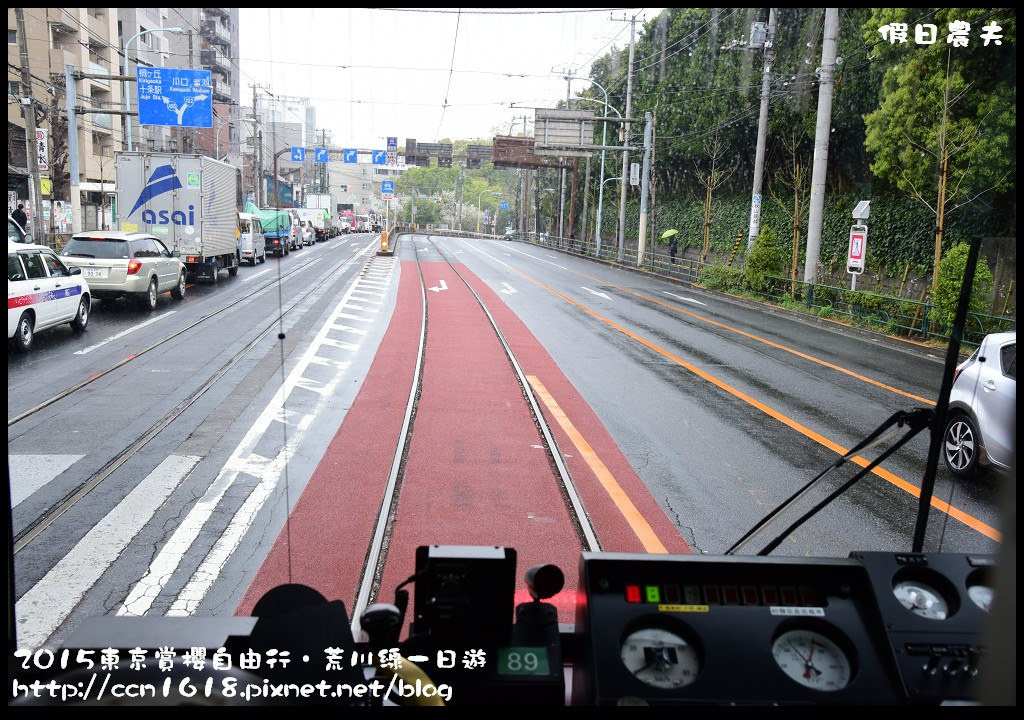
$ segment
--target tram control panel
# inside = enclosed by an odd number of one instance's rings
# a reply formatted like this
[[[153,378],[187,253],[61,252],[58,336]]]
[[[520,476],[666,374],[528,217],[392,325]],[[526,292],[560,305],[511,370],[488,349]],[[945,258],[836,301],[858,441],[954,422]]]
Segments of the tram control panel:
[[[71,648],[140,647],[204,643],[212,652],[223,645],[232,653],[290,646],[300,658],[326,644],[342,649],[346,658],[398,646],[403,657],[426,660],[424,681],[456,690],[446,704],[478,706],[721,705],[927,705],[980,703],[995,586],[995,556],[970,554],[857,552],[847,558],[669,555],[582,552],[574,624],[559,624],[555,607],[545,601],[563,590],[564,573],[552,564],[517,570],[514,548],[433,545],[417,548],[416,573],[395,589],[395,605],[382,599],[359,614],[364,638],[353,640],[343,602],[327,600],[306,586],[286,585],[270,590],[256,606],[252,618],[96,618],[83,624],[64,645]],[[470,650],[485,653],[489,662],[475,669],[429,665],[438,652]],[[316,683],[323,677],[304,677],[301,662],[270,682]],[[515,604],[512,597],[524,574],[532,600]],[[331,704],[360,704],[354,699],[338,699]]]
[[[846,559],[629,555],[584,553],[581,562],[582,601],[578,604],[577,631],[585,640],[573,668],[573,704],[596,705],[782,704],[849,705],[933,704],[977,701],[980,675],[985,671],[986,636],[993,595],[994,558],[988,555],[855,553]]]

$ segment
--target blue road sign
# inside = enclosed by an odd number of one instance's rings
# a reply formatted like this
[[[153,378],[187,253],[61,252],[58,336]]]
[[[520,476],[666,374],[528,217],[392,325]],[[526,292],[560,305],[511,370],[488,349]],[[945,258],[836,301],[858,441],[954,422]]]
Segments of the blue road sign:
[[[508,201],[500,201],[499,208],[500,206],[500,210],[506,211],[510,209],[510,205]]]
[[[382,183],[382,194],[385,198],[389,198],[393,197],[394,191],[394,180],[383,180]]]
[[[319,147],[314,149],[314,158],[315,162],[320,163],[327,163],[329,160],[329,149],[325,147]]]
[[[139,66],[136,70],[137,82],[139,124],[181,127],[213,127],[213,109],[211,71],[205,70],[196,70]]]
[[[343,149],[343,159],[344,163],[358,163],[358,149]]]
[[[372,164],[379,165],[386,165],[386,151],[380,150],[372,150]]]
[[[390,152],[397,152],[397,137],[388,137],[387,142],[387,150]]]
[[[291,147],[291,162],[305,162],[305,153],[306,151],[304,147]]]

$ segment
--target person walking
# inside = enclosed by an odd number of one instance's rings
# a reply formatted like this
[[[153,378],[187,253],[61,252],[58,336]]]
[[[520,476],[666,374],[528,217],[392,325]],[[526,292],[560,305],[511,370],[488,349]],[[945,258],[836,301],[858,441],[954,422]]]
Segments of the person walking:
[[[669,251],[671,260],[671,264],[675,264],[676,260],[676,256],[678,247],[677,239],[678,235],[673,234],[669,241]]]
[[[24,204],[19,203],[16,209],[12,213],[12,218],[20,225],[23,230],[27,230],[27,216],[24,210]]]

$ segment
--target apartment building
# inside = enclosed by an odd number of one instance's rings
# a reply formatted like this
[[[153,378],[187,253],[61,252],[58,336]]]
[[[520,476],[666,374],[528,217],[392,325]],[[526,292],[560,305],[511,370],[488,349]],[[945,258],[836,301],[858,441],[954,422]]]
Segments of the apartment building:
[[[197,153],[220,157],[238,166],[241,162],[239,40],[238,8],[12,8],[8,10],[8,203],[24,202],[34,210],[28,158],[29,147],[38,157],[44,233],[35,228],[36,237],[111,226],[113,220],[114,152],[128,148]],[[125,76],[134,77],[137,65],[211,70],[215,125],[210,128],[176,128],[138,124],[137,116],[127,116],[124,111],[138,112],[134,82],[118,79]],[[74,68],[75,105],[85,112],[75,112],[79,198],[71,199],[69,146],[66,82],[66,66]],[[38,141],[27,144],[25,111],[34,108]],[[77,218],[65,208],[76,208]]]

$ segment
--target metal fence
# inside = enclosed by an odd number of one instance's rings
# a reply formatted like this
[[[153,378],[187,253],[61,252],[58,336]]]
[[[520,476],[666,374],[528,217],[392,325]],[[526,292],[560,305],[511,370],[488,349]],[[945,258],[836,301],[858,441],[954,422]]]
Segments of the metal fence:
[[[789,308],[828,318],[846,319],[852,323],[888,334],[923,340],[949,341],[950,326],[935,322],[933,305],[911,299],[887,296],[865,291],[854,291],[840,287],[795,281],[784,277],[766,276],[763,292],[743,291]],[[652,250],[645,251],[642,264],[637,262],[637,249],[623,247],[621,265],[696,284],[701,280],[705,268],[722,266],[681,257],[672,258],[668,253]],[[613,245],[603,245],[599,254],[594,243],[587,243],[576,239],[550,236],[545,233],[517,233],[514,239],[572,254],[619,264],[619,249]],[[996,316],[982,313],[968,312],[961,344],[975,348],[986,334],[1016,330],[1016,318],[1012,316]]]

